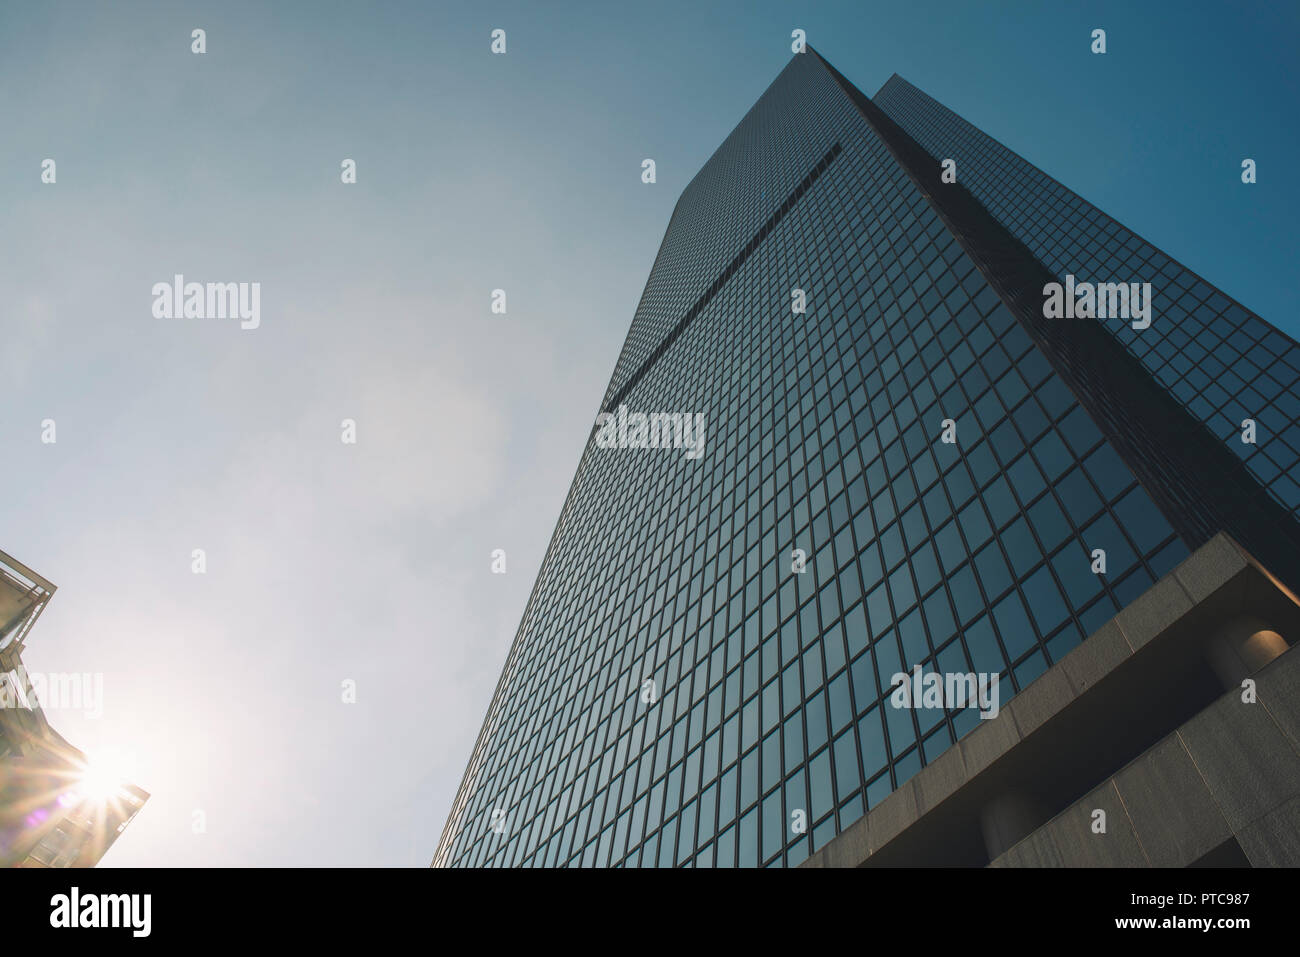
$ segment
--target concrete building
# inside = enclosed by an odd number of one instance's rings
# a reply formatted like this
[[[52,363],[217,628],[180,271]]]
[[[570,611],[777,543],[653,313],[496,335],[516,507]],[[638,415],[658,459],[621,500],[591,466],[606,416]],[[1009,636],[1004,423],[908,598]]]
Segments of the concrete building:
[[[36,687],[20,657],[33,625],[56,590],[54,584],[0,551],[0,867],[91,867],[99,861],[148,800],[148,793],[126,781],[100,780],[88,759],[50,726]]]
[[[1300,634],[1300,605],[1289,591],[1227,536],[1219,534],[1014,698],[997,720],[982,724],[806,861],[805,866],[925,866],[930,865],[1183,867],[1188,866],[1295,866],[1300,864],[1300,653],[1281,636]]]

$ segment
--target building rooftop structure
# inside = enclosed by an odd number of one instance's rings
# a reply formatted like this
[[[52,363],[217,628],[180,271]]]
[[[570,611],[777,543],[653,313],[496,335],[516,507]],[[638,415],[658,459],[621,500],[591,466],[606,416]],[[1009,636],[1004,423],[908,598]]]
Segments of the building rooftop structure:
[[[4,552],[0,552],[0,867],[88,867],[97,864],[151,796],[132,783],[99,777],[98,771],[83,752],[71,745],[51,726],[21,655],[33,625],[57,589],[53,584]]]

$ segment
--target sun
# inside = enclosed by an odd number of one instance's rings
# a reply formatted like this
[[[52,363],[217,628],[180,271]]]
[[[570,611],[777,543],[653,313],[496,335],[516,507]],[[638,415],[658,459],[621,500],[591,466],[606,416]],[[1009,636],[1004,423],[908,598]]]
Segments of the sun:
[[[111,751],[88,753],[86,762],[78,774],[76,789],[79,796],[85,800],[101,804],[124,795],[123,785],[128,780],[129,770],[121,755]]]

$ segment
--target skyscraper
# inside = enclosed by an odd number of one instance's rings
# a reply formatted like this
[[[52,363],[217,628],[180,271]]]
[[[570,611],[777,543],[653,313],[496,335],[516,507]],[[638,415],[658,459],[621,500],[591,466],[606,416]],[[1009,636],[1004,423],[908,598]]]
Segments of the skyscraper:
[[[433,861],[468,866],[738,866],[889,863],[1151,863],[1167,845],[1173,863],[1254,863],[1300,795],[1296,710],[1280,679],[1260,682],[1258,761],[1287,769],[1253,805],[1187,825],[1193,832],[1123,843],[1127,818],[1095,832],[1100,797],[1082,811],[1083,831],[1117,836],[1070,852],[1075,803],[1153,754],[1182,773],[1182,726],[1205,718],[1240,678],[1278,667],[1295,638],[1299,488],[1288,474],[1300,453],[1300,346],[895,76],[872,102],[810,49],[788,65],[684,191],[669,224]],[[1050,284],[1059,285],[1075,319],[1054,316]]]

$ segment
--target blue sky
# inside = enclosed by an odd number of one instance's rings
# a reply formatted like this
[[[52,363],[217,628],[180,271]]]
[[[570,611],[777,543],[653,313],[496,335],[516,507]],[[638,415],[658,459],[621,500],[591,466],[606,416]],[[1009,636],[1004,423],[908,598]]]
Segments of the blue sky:
[[[155,795],[106,864],[422,865],[428,862],[677,195],[785,64],[794,27],[868,96],[895,70],[1295,337],[1300,328],[1289,294],[1296,261],[1297,49],[1300,7],[1217,3],[411,4],[6,4],[0,11],[0,197],[9,239],[1,264],[4,485],[0,546],[60,586],[28,643],[32,670],[104,672],[104,718],[54,711],[50,719],[75,745],[133,751],[136,781]],[[262,283],[262,327],[152,318],[150,287],[179,272],[194,280]],[[1259,184],[1240,184],[1241,158],[1258,160]],[[507,289],[508,315],[489,314],[491,289]],[[507,30],[508,54],[489,54],[489,31]],[[1107,29],[1109,53],[1089,53],[1092,28]],[[339,442],[341,419],[357,420],[357,445]],[[191,549],[207,550],[208,574],[190,573]],[[357,160],[358,183],[338,182],[343,158]],[[507,550],[507,574],[490,574],[492,549]],[[640,183],[642,158],[656,159],[658,183]],[[207,54],[189,52],[193,28],[207,30]],[[44,158],[57,160],[57,184],[39,182]],[[39,442],[44,418],[56,419],[58,443]],[[357,704],[341,703],[340,684],[357,681]]]

